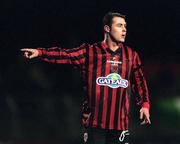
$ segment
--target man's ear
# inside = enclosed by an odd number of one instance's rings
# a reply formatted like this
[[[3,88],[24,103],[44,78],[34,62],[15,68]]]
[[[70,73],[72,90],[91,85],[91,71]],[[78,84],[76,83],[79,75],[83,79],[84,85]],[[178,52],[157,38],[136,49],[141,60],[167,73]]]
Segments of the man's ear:
[[[110,27],[108,25],[104,25],[104,32],[105,32],[109,33],[110,31]]]

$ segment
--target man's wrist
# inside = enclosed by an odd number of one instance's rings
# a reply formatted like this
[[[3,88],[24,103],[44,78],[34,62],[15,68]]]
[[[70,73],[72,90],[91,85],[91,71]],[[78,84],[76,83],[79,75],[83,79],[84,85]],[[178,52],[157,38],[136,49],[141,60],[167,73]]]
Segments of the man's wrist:
[[[145,102],[142,104],[142,108],[145,108],[150,109],[150,105],[149,102]]]
[[[43,53],[41,49],[40,48],[36,49],[38,50],[38,56],[42,56]]]

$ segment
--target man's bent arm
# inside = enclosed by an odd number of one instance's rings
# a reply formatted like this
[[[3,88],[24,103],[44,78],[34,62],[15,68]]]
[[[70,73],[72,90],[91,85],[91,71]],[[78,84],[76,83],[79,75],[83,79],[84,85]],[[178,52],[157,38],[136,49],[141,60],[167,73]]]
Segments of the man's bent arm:
[[[139,57],[137,53],[135,52],[134,58],[133,73],[133,79],[135,86],[135,92],[139,93],[138,94],[137,100],[137,104],[144,108],[150,109],[149,93],[148,91],[146,79],[145,79],[141,66],[141,62]]]

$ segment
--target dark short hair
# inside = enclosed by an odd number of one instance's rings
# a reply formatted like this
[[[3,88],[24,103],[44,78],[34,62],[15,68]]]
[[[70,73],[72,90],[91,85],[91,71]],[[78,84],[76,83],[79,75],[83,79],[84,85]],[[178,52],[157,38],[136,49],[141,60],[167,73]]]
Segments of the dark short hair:
[[[126,17],[126,16],[121,14],[117,12],[109,12],[104,16],[103,21],[103,28],[106,24],[107,25],[111,27],[113,18],[116,17],[120,17],[125,19]]]

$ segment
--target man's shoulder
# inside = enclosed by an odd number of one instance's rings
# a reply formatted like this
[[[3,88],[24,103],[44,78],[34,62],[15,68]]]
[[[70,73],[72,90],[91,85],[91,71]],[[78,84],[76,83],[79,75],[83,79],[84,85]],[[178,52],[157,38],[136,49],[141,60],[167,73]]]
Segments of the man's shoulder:
[[[132,50],[133,52],[133,49],[130,45],[124,44],[124,47],[128,49],[128,50]]]
[[[124,47],[128,49],[127,50],[132,52],[135,53],[136,53],[136,50],[132,47],[126,44],[124,44]]]
[[[81,45],[88,48],[101,47],[101,42],[96,42],[94,43],[84,43]]]

